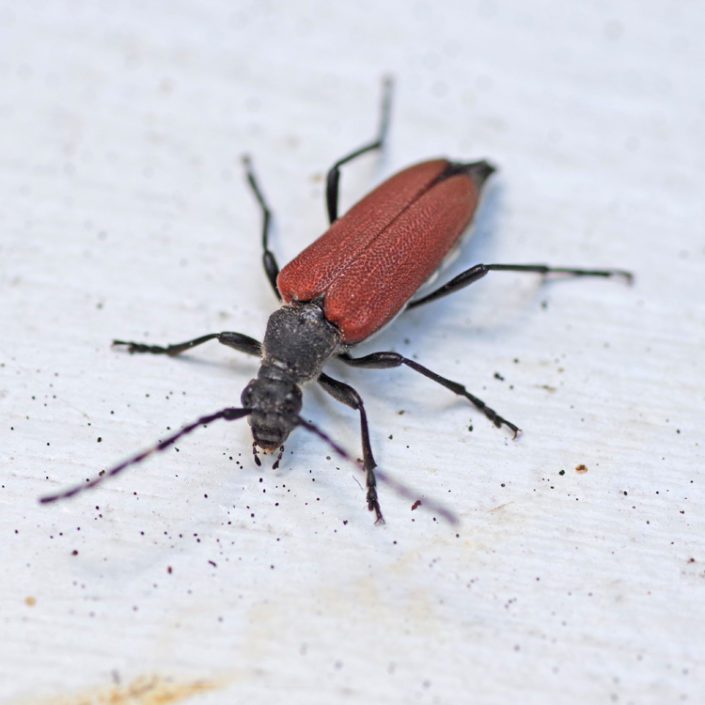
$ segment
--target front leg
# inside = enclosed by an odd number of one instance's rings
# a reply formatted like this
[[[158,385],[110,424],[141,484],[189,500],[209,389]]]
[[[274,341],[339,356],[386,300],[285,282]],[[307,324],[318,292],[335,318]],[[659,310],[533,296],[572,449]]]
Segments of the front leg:
[[[347,364],[356,367],[378,369],[397,367],[405,365],[452,391],[457,395],[466,398],[486,416],[497,427],[504,425],[511,429],[515,439],[520,432],[519,427],[505,419],[487,405],[480,399],[468,391],[464,385],[441,376],[420,364],[395,352],[390,352],[373,353],[359,358],[355,358],[346,353],[339,355],[338,358]]]
[[[358,392],[350,386],[331,377],[322,372],[317,379],[323,389],[340,402],[360,412],[363,459],[363,465],[366,475],[367,497],[367,503],[369,511],[374,511],[376,515],[376,523],[385,523],[380,507],[377,494],[375,470],[377,464],[373,456],[371,448],[367,418],[363,402]]]
[[[214,339],[223,344],[250,355],[261,356],[261,343],[253,338],[237,332],[220,332],[206,335],[180,343],[163,346],[119,340],[113,340],[113,346],[126,347],[129,353],[138,353],[161,354],[174,356]]]

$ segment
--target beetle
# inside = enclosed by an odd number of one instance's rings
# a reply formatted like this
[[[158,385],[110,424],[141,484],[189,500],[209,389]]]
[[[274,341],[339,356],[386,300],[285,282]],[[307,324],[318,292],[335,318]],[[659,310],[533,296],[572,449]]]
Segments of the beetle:
[[[493,270],[596,277],[622,277],[631,282],[632,274],[621,269],[586,269],[530,264],[476,264],[427,294],[416,296],[458,245],[473,219],[485,184],[496,168],[487,161],[463,162],[439,158],[416,164],[390,177],[338,219],[338,202],[341,167],[365,154],[383,148],[388,130],[392,91],[392,80],[385,80],[379,126],[375,139],[336,161],[326,175],[326,202],[330,228],[281,270],[269,246],[271,213],[248,157],[243,157],[246,179],[262,213],[262,262],[267,277],[282,306],[269,317],[263,342],[238,332],[211,333],[180,343],[162,346],[117,339],[112,344],[131,352],[174,356],[212,340],[261,359],[259,371],[242,392],[241,407],[229,407],[199,418],[152,446],[80,485],[40,498],[42,504],[68,498],[173,445],[179,438],[218,419],[233,420],[247,417],[252,430],[254,459],[260,464],[256,449],[279,453],[275,468],[281,459],[284,441],[299,426],[319,436],[342,457],[351,459],[344,449],[317,426],[301,417],[303,383],[315,381],[330,395],[359,413],[362,450],[362,466],[366,479],[366,503],[378,523],[384,522],[377,491],[378,476],[409,497],[412,493],[378,470],[372,451],[367,416],[363,400],[353,387],[325,373],[322,365],[331,358],[364,369],[407,366],[475,405],[496,427],[506,427],[516,436],[520,430],[461,385],[394,351],[381,351],[355,358],[350,350],[376,333],[402,311],[430,303],[478,281]],[[454,516],[441,506],[425,499],[424,506],[452,521]]]

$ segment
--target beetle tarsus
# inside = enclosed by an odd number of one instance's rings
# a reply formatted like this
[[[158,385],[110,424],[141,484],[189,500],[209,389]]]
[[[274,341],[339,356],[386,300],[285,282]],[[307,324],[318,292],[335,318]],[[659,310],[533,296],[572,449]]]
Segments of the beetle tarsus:
[[[517,438],[521,432],[520,428],[514,424],[498,414],[479,399],[468,393],[468,397],[472,397],[473,404],[480,409],[491,422],[498,428],[505,426],[511,430],[513,435],[513,439]]]
[[[369,511],[374,511],[376,517],[375,524],[377,525],[385,523],[377,495],[375,469],[376,465],[365,466],[367,493],[366,498]]]
[[[370,511],[374,511],[376,516],[375,521],[375,525],[384,525],[386,522],[382,513],[378,502],[375,495],[374,503],[370,506],[368,498],[368,508]]]
[[[174,355],[177,354],[169,349],[173,346],[162,346],[118,340],[112,340],[112,347],[125,347],[127,352],[131,354],[139,353],[160,354]]]

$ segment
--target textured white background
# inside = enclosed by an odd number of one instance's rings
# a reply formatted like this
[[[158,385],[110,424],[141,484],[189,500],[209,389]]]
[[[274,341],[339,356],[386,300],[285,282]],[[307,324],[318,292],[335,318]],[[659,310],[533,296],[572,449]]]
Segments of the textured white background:
[[[705,80],[705,5],[694,1],[474,2],[5,2],[0,3],[0,557],[0,700],[4,703],[253,703],[701,703],[705,692],[705,570],[702,414],[705,397]],[[446,391],[408,371],[335,371],[364,394],[373,426],[373,445],[382,467],[457,511],[463,521],[457,532],[381,488],[388,525],[374,527],[355,475],[314,438],[295,433],[280,471],[253,466],[247,424],[217,424],[101,489],[61,505],[39,507],[37,496],[82,479],[201,414],[235,403],[257,363],[214,343],[182,359],[132,357],[109,350],[113,336],[167,343],[226,328],[260,337],[275,302],[259,265],[259,213],[243,181],[238,156],[249,150],[278,218],[274,244],[282,265],[325,229],[322,177],[333,160],[373,135],[381,75],[387,71],[399,79],[390,142],[385,159],[366,158],[343,174],[344,206],[392,170],[428,156],[493,159],[501,168],[483,206],[475,239],[465,246],[454,272],[478,260],[631,267],[638,276],[634,288],[607,281],[542,282],[532,275],[494,274],[469,290],[406,315],[365,349],[396,349],[464,383],[526,430],[516,443]],[[354,413],[310,389],[305,412],[351,450],[359,447]]]

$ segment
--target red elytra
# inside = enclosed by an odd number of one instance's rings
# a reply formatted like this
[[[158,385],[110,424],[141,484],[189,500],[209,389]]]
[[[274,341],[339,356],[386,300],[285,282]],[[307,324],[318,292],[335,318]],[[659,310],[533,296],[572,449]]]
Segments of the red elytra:
[[[469,225],[476,210],[484,177],[494,169],[486,162],[477,163],[482,177],[477,179],[467,165],[455,164],[442,158],[414,165],[392,176],[355,205],[322,235],[280,271],[276,284],[285,303],[321,300],[326,318],[340,328],[343,344],[355,344],[367,338],[386,324],[405,306],[413,295],[435,272]]]

